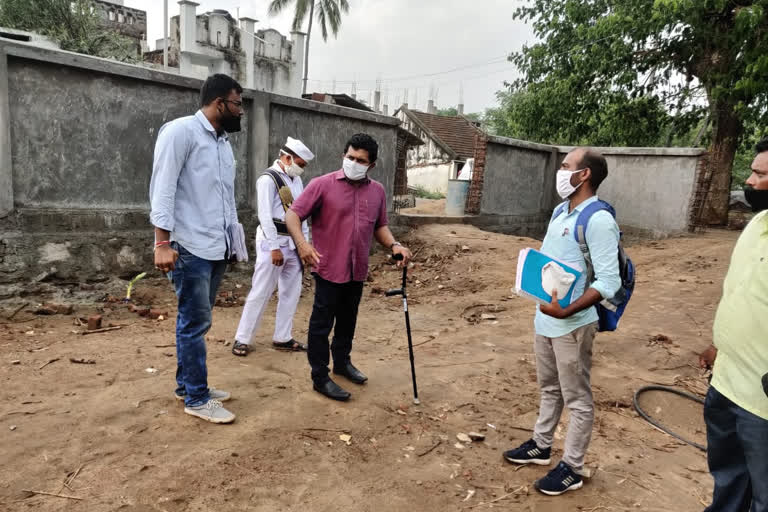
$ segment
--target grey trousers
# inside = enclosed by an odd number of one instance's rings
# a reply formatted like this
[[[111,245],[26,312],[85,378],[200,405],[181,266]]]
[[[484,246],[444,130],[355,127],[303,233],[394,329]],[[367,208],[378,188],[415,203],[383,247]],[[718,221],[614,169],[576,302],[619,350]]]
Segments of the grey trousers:
[[[535,342],[535,351],[537,366],[537,375],[541,396],[539,416],[534,429],[533,439],[540,448],[547,448],[552,446],[554,434],[562,414],[564,404],[568,407],[570,414],[563,461],[577,471],[583,468],[585,455],[591,438],[594,419],[594,405],[590,381],[592,360],[592,348],[598,325],[594,323],[578,329],[562,337],[552,338],[536,335]]]

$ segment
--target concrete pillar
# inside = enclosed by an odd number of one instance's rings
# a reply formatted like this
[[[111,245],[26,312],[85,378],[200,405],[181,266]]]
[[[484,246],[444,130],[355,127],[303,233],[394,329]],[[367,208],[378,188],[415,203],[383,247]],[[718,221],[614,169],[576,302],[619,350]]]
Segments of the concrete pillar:
[[[13,176],[11,148],[10,121],[10,110],[8,76],[7,54],[0,48],[0,218],[4,217],[11,213],[14,207]]]
[[[251,18],[243,17],[240,20],[241,45],[245,55],[246,66],[245,67],[245,87],[251,89],[255,89],[255,45],[256,41],[254,37],[256,20]]]
[[[297,30],[290,33],[293,44],[292,53],[292,60],[293,64],[290,75],[289,95],[300,98],[302,94],[302,84],[306,56],[305,54],[306,34]]]
[[[179,73],[183,76],[194,76],[191,56],[190,53],[195,51],[196,47],[196,24],[197,22],[196,9],[199,4],[188,0],[182,0],[178,2],[180,7],[179,28],[180,35],[179,48]]]
[[[269,155],[269,142],[271,133],[270,124],[271,114],[270,96],[266,94],[256,94],[250,102],[250,109],[246,114],[248,125],[248,162],[247,169],[249,170],[247,178],[248,195],[248,205],[256,216],[258,206],[257,201],[257,191],[256,182],[259,176],[259,171],[265,168],[271,161],[270,156],[275,159],[275,155]]]
[[[430,99],[429,101],[428,99],[427,113],[431,114],[435,114],[436,113],[436,109],[434,104],[434,100]]]
[[[460,103],[457,108],[458,114],[459,115],[463,115],[464,113],[464,104]]]
[[[386,116],[388,116],[388,105],[386,104],[384,104],[381,113]]]
[[[381,91],[377,90],[374,93],[373,104],[374,108],[373,109],[376,113],[380,112],[379,108],[381,103]]]

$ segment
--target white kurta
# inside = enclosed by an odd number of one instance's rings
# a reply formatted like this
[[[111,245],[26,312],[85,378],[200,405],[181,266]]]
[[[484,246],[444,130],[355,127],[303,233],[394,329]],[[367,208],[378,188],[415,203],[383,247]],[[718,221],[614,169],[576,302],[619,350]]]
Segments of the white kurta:
[[[250,345],[254,333],[258,328],[267,305],[277,286],[278,290],[278,302],[273,341],[284,342],[292,340],[293,319],[301,293],[302,267],[293,241],[290,236],[278,235],[272,218],[284,221],[285,213],[273,179],[269,176],[260,176],[257,181],[258,216],[260,224],[256,237],[256,260],[251,289],[247,298],[235,338],[237,342]],[[291,190],[294,200],[303,192],[303,184],[300,177],[291,179],[283,170],[276,161],[270,169],[277,171]],[[285,263],[281,266],[275,266],[272,262],[271,251],[280,249]],[[307,225],[305,221],[302,226],[305,238],[309,238]]]

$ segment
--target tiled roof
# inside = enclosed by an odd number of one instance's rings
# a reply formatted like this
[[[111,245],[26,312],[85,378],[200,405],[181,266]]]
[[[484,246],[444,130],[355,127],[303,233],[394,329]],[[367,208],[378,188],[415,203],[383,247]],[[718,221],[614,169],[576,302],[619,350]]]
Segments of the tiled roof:
[[[409,114],[415,117],[452,150],[456,153],[458,158],[462,159],[473,158],[474,154],[475,135],[479,130],[463,117],[441,116],[426,113],[418,111],[408,110]]]

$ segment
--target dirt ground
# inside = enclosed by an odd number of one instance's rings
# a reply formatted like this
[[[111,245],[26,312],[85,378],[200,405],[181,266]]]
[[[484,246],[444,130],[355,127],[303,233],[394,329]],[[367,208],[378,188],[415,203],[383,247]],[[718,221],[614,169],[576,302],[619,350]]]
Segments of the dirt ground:
[[[0,327],[0,454],[0,510],[91,511],[445,511],[496,509],[530,511],[701,511],[710,498],[711,486],[704,453],[679,442],[642,421],[631,407],[633,391],[654,382],[703,393],[707,380],[696,367],[696,354],[710,342],[712,321],[736,232],[718,232],[629,246],[639,274],[635,295],[618,333],[599,335],[595,345],[593,379],[597,410],[593,439],[586,462],[593,474],[582,490],[552,499],[539,494],[530,485],[547,471],[541,467],[515,467],[502,461],[502,452],[528,439],[536,416],[538,397],[532,348],[533,304],[512,294],[518,250],[539,245],[535,240],[488,233],[466,226],[424,226],[404,239],[417,252],[408,287],[421,405],[414,407],[401,301],[381,294],[398,283],[400,272],[376,254],[360,311],[353,361],[371,378],[363,387],[338,379],[354,395],[349,403],[332,402],[312,391],[305,354],[276,352],[270,348],[273,304],[258,335],[255,351],[243,359],[230,355],[231,343],[250,280],[247,270],[229,275],[223,286],[222,307],[216,307],[208,345],[209,383],[234,393],[228,407],[239,416],[234,424],[219,427],[188,416],[173,396],[175,366],[173,297],[169,284],[159,277],[138,283],[135,300],[169,312],[172,319],[154,320],[140,317],[105,294],[119,297],[125,284],[113,283],[104,289],[64,291],[58,302],[78,302],[74,315],[32,315],[36,303],[7,320],[17,304],[6,304]],[[700,405],[656,393],[642,399],[646,410],[701,443],[705,437]],[[128,324],[122,329],[84,336],[76,318],[102,312],[105,324]],[[309,279],[297,315],[295,337],[304,340],[312,301]],[[456,435],[473,431],[486,434],[485,442],[459,443]],[[555,458],[561,455],[566,416],[555,441]],[[71,498],[34,494],[31,490],[65,495]]]
[[[413,208],[402,209],[400,213],[411,215],[426,215],[445,216],[446,199],[431,200],[429,199],[416,198],[416,206]]]

